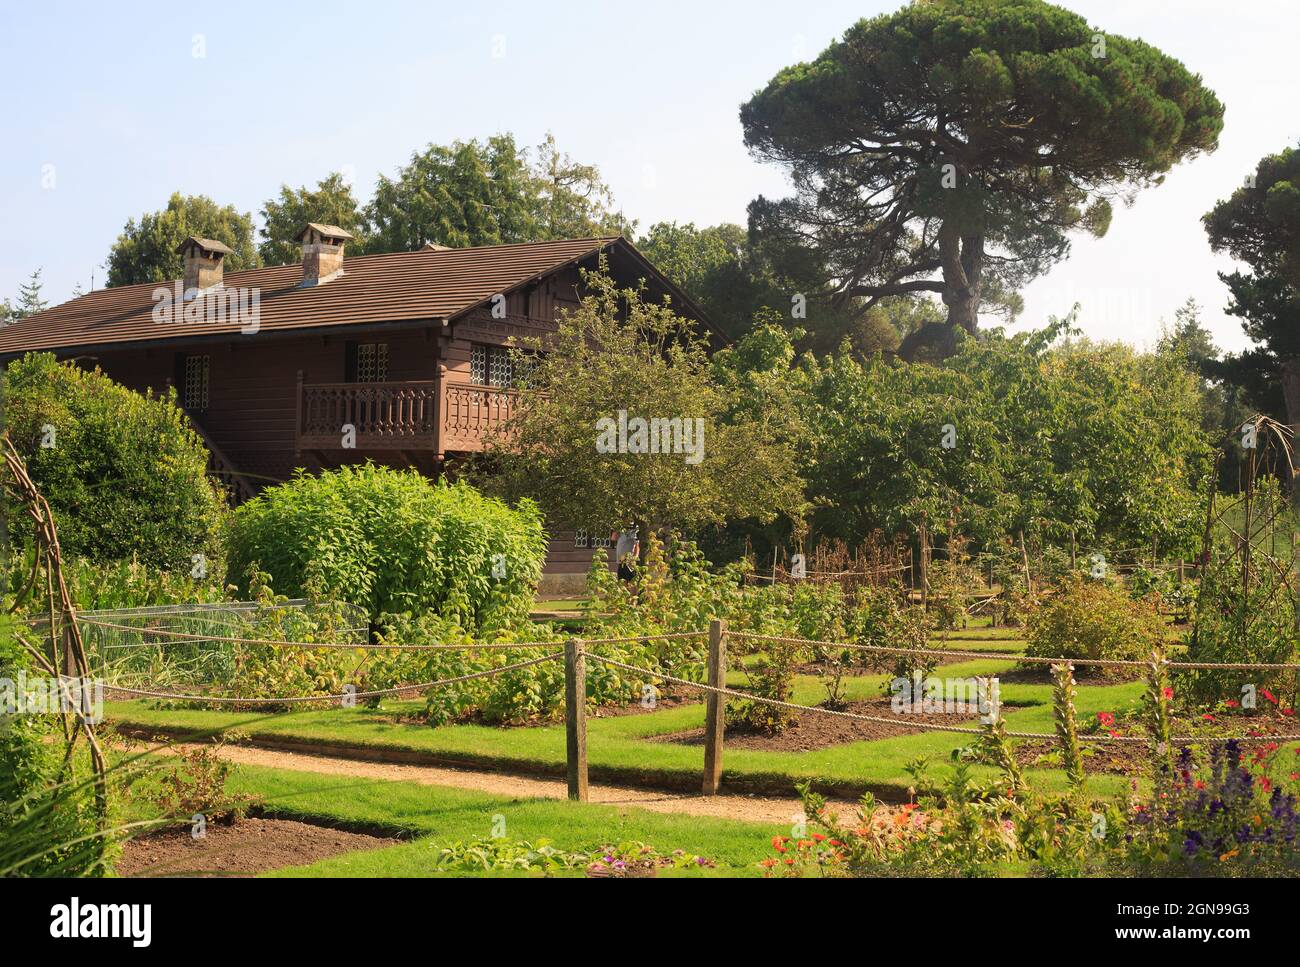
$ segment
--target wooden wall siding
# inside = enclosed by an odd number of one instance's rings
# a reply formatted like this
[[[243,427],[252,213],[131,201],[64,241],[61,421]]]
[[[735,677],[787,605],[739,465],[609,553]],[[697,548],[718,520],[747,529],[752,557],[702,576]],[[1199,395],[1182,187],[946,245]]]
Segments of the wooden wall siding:
[[[180,341],[165,348],[111,350],[78,358],[82,365],[99,365],[112,378],[137,391],[161,393],[177,378],[177,354],[209,355],[209,389],[207,410],[190,415],[239,472],[257,488],[290,478],[297,468],[315,471],[368,460],[394,467],[412,466],[433,477],[442,471],[434,456],[438,438],[448,458],[482,449],[483,435],[508,415],[512,393],[471,384],[470,361],[471,344],[507,345],[553,332],[560,312],[578,305],[579,272],[571,268],[508,296],[506,319],[493,319],[489,308],[482,308],[448,325],[423,329],[260,340],[244,336],[238,343],[187,345]],[[392,411],[361,399],[374,384],[346,383],[347,343],[387,342],[387,390],[412,390],[397,416],[410,431],[404,438],[367,436],[371,423],[391,422]],[[546,573],[586,573],[594,550],[575,547],[573,532],[560,532],[549,541]],[[343,422],[356,423],[360,436],[355,451],[339,448]],[[300,410],[299,371],[303,373],[304,399],[314,393],[322,408],[314,412]],[[430,420],[440,424],[440,437],[429,432]],[[311,432],[300,438],[300,425]],[[345,411],[356,419],[341,420]]]
[[[323,466],[315,454],[304,453],[296,459],[298,407],[297,372],[302,369],[305,382],[338,383],[345,379],[347,339],[337,336],[270,340],[259,344],[255,335],[238,344],[212,345],[105,352],[84,363],[96,362],[114,379],[138,391],[162,392],[176,373],[176,354],[197,353],[210,356],[208,409],[191,414],[238,469],[253,478],[288,479],[297,465],[315,471]],[[420,331],[400,331],[377,335],[358,335],[354,341],[389,343],[388,376],[390,381],[433,380],[436,372],[438,340]],[[354,455],[357,462],[374,455],[360,451]]]

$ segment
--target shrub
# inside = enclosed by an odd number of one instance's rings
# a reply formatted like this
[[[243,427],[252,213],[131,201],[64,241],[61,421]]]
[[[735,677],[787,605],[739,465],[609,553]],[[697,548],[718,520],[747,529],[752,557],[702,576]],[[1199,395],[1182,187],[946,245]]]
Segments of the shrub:
[[[165,399],[149,398],[118,385],[97,369],[88,372],[70,364],[59,364],[51,354],[30,354],[10,364],[4,378],[4,398],[10,437],[56,517],[63,552],[103,562],[135,558],[151,567],[190,569],[195,553],[216,561],[224,509],[224,498],[206,474],[208,452],[170,393]],[[6,516],[10,532],[21,538],[31,531],[25,515],[11,510]]]
[[[231,531],[229,571],[243,581],[253,564],[268,573],[277,590],[294,596],[303,594],[312,575],[319,577],[321,593],[362,607],[377,622],[381,615],[432,611],[456,619],[471,632],[527,617],[547,546],[541,515],[535,504],[525,499],[513,510],[501,501],[484,497],[467,484],[434,483],[413,471],[398,471],[368,464],[344,467],[315,476],[300,472],[292,481],[269,489],[237,509]]]
[[[1028,644],[1025,654],[1030,657],[1056,657],[1072,659],[1139,660],[1149,659],[1153,648],[1165,638],[1167,630],[1152,600],[1135,601],[1123,591],[1102,581],[1071,576],[1030,615],[1028,623]]]
[[[73,600],[79,610],[115,609],[198,603],[211,603],[226,600],[226,594],[216,574],[218,566],[203,579],[192,577],[191,570],[160,570],[146,566],[135,559],[103,563],[65,556],[63,560],[63,576]],[[8,559],[8,569],[0,572],[4,593],[17,596],[31,575],[33,547],[24,552]],[[40,613],[48,607],[44,595],[34,594],[23,602],[22,614]]]
[[[1285,576],[1257,551],[1251,580],[1243,586],[1240,566],[1210,566],[1203,569],[1196,609],[1196,625],[1186,660],[1196,662],[1281,664],[1295,661],[1296,607],[1289,576]],[[1282,669],[1266,670],[1200,669],[1182,671],[1179,685],[1191,699],[1209,703],[1242,698],[1243,685],[1252,684],[1256,690],[1266,688],[1295,699],[1298,693],[1296,672]]]
[[[93,787],[84,767],[74,776],[72,768],[85,765],[80,755],[68,761],[58,714],[14,714],[18,695],[12,690],[22,672],[30,680],[42,674],[14,637],[13,618],[0,614],[0,678],[8,683],[0,713],[0,875],[43,876],[105,876],[111,859],[111,839],[104,831],[104,819],[96,805]]]

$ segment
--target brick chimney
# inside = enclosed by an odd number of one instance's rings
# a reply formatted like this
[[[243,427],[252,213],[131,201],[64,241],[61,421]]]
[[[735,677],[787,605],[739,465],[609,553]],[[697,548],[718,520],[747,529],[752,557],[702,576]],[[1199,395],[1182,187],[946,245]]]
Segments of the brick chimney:
[[[189,297],[191,293],[221,286],[223,282],[223,264],[224,256],[232,253],[232,249],[218,240],[190,236],[182,242],[176,251],[184,256],[183,292]]]
[[[307,287],[325,284],[343,273],[344,244],[354,236],[337,226],[309,222],[298,234],[297,238],[302,243],[303,259],[303,278],[300,286]]]

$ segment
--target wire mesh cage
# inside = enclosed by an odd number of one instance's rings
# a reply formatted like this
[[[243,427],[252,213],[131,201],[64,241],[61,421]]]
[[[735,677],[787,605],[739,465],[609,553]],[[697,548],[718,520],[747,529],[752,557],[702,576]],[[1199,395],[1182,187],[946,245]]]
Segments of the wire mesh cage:
[[[221,686],[234,678],[241,646],[258,641],[318,641],[366,643],[369,633],[368,617],[362,608],[345,602],[292,599],[271,603],[244,601],[81,611],[76,615],[92,676],[125,687],[172,688],[182,685],[193,688]],[[43,637],[48,637],[48,617],[31,621],[32,631]]]

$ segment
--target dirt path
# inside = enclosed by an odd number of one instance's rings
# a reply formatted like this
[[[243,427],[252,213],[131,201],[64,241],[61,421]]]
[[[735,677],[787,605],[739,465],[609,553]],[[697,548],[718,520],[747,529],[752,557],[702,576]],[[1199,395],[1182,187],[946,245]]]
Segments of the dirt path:
[[[568,793],[564,780],[517,776],[493,772],[406,764],[376,763],[244,746],[224,746],[219,755],[233,763],[378,780],[409,781],[432,786],[447,786],[512,797],[564,799]],[[698,795],[597,784],[590,785],[590,802],[618,806],[631,806],[657,812],[736,819],[751,822],[790,825],[801,812],[799,799],[730,794],[706,798]],[[831,803],[845,816],[852,815],[852,803],[840,801]]]

